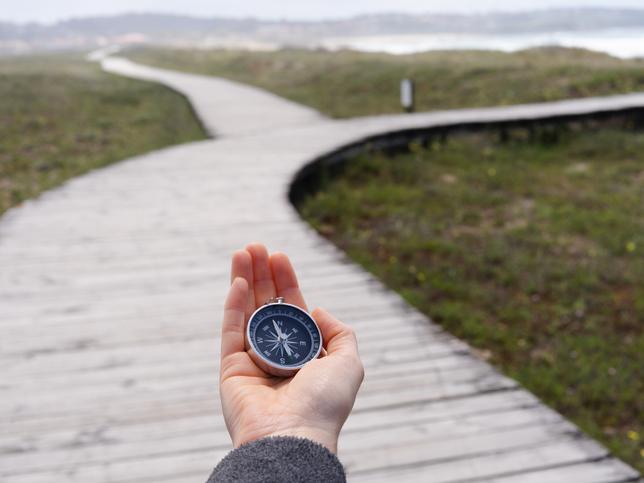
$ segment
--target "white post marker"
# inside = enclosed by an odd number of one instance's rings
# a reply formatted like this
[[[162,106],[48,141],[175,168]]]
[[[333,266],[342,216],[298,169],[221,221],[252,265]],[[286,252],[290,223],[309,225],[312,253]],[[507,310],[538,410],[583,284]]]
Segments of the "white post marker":
[[[403,108],[406,112],[414,112],[414,82],[410,79],[402,79],[400,86],[400,92],[401,104]]]

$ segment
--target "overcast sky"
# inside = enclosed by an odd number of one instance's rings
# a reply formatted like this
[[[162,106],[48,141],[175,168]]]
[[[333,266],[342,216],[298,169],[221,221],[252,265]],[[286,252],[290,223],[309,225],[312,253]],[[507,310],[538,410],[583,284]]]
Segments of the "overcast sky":
[[[519,10],[554,7],[586,7],[599,6],[622,7],[644,7],[644,0],[428,0],[238,0],[234,1],[212,0],[0,0],[0,19],[23,22],[30,21],[50,22],[71,17],[111,14],[127,12],[161,12],[178,13],[199,16],[225,16],[229,17],[252,16],[262,18],[315,19],[344,17],[365,13],[388,12],[477,12],[493,10]]]

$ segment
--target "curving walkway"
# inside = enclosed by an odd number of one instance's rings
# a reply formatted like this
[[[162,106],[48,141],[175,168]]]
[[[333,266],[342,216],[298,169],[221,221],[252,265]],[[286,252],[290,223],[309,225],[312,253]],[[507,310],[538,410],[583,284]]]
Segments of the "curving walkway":
[[[310,305],[323,305],[356,327],[367,372],[366,380],[340,441],[341,457],[352,481],[454,482],[458,481],[604,483],[636,480],[638,475],[531,395],[472,355],[465,344],[444,333],[309,229],[289,204],[286,194],[290,180],[306,162],[341,146],[375,134],[407,128],[467,122],[548,117],[644,106],[644,94],[537,105],[331,121],[314,111],[254,88],[219,79],[148,68],[119,58],[105,58],[102,66],[110,72],[165,83],[188,96],[207,128],[217,138],[148,153],[82,176],[8,213],[0,222],[0,389],[0,479],[3,483],[50,482],[201,482],[230,447],[220,414],[217,390],[218,322],[228,282],[229,256],[233,250],[257,239],[292,256]]]

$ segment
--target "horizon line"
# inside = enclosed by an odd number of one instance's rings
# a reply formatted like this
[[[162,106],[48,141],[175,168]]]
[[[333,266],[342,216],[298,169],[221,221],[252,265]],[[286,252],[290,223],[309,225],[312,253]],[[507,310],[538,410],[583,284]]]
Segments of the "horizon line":
[[[114,13],[79,15],[74,15],[49,21],[34,20],[18,21],[0,17],[0,24],[11,24],[21,26],[33,25],[52,26],[73,21],[92,19],[103,19],[127,16],[141,16],[150,15],[188,18],[202,20],[226,20],[289,23],[316,23],[346,21],[366,17],[391,16],[396,15],[405,16],[432,15],[470,17],[493,15],[501,15],[524,14],[535,12],[590,11],[619,11],[644,12],[644,7],[610,6],[599,6],[540,7],[509,9],[494,9],[471,11],[471,13],[456,10],[448,11],[429,10],[421,12],[386,11],[331,17],[321,17],[317,19],[294,18],[286,17],[269,17],[246,15],[228,15],[224,16],[210,15],[200,15],[170,11],[130,10]]]

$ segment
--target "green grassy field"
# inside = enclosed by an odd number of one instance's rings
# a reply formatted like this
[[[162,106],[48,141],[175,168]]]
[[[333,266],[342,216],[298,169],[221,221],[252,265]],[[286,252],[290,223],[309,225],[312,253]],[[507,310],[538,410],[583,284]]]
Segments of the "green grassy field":
[[[615,59],[603,54],[573,49],[545,48],[512,53],[459,51],[432,52],[400,56],[345,51],[334,53],[319,51],[287,50],[272,52],[249,52],[210,50],[175,50],[153,49],[131,51],[126,54],[132,59],[157,66],[220,76],[259,86],[287,98],[313,107],[330,116],[342,118],[363,115],[400,112],[399,83],[402,77],[414,78],[417,86],[418,111],[450,108],[503,105],[644,90],[644,61]]]
[[[453,135],[444,143],[435,142],[428,147],[412,144],[410,153],[392,157],[371,153],[350,162],[341,175],[333,177],[299,205],[300,212],[316,229],[442,326],[471,343],[482,355],[611,448],[619,456],[644,471],[644,451],[641,446],[644,384],[641,373],[644,361],[644,132],[605,126],[601,128],[569,128],[556,143],[531,142],[519,128],[511,133],[511,140],[501,143],[497,134],[486,133]]]
[[[2,104],[0,111],[0,213],[74,176],[119,160],[165,146],[203,138],[205,134],[185,99],[177,93],[155,84],[132,80],[102,73],[99,66],[71,56],[44,56],[0,59],[0,97]]]

